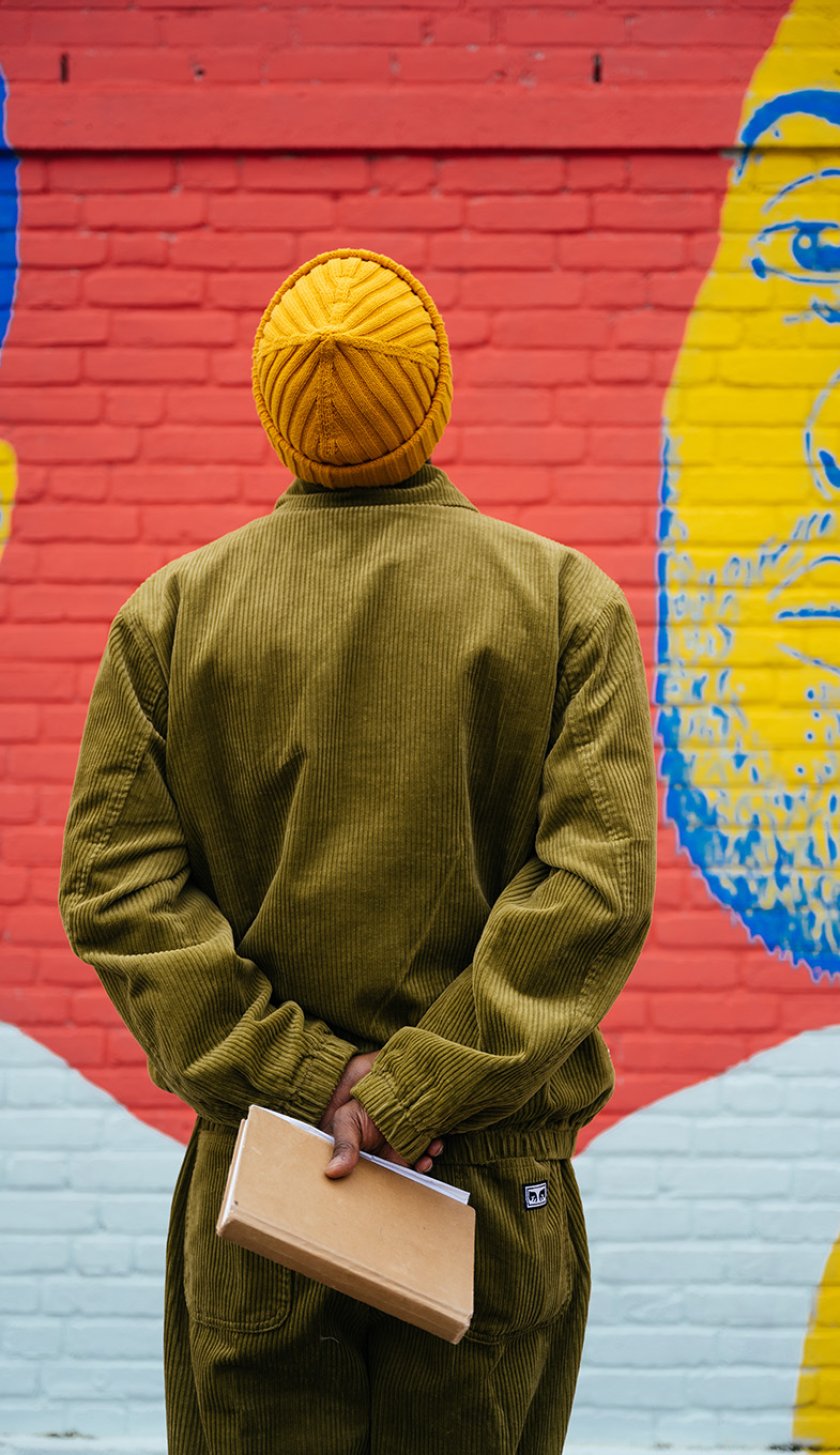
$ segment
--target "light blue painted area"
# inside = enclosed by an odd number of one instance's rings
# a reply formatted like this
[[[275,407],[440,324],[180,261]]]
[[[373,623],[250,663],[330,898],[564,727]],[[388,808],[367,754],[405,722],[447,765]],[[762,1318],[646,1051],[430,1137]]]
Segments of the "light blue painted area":
[[[113,1099],[16,1027],[0,1023],[0,1404],[0,1434],[33,1436],[74,1432],[89,1437],[164,1437],[162,1323],[165,1240],[171,1196],[184,1152],[180,1144],[139,1122]]]
[[[18,171],[20,163],[9,146],[6,133],[6,114],[7,86],[2,70],[0,70],[0,351],[5,340],[11,318],[17,283],[19,259],[18,252],[19,201]]]
[[[594,1282],[583,1359],[569,1437],[572,1445],[700,1446],[726,1449],[788,1445],[804,1339],[826,1260],[840,1232],[840,1113],[835,1070],[840,1062],[840,1026],[804,1033],[731,1068],[724,1075],[662,1099],[599,1136],[575,1161],[589,1233]]]
[[[736,1066],[722,1076],[666,1098],[603,1133],[574,1162],[584,1201],[593,1268],[593,1294],[568,1451],[591,1444],[626,1452],[660,1443],[724,1448],[782,1443],[789,1439],[790,1415],[811,1307],[829,1251],[840,1230],[840,1113],[836,1113],[836,1068],[840,1061],[840,1028],[809,1032]],[[162,1317],[165,1234],[171,1195],[183,1155],[182,1146],[136,1121],[124,1108],[18,1029],[0,1023],[0,1253],[0,1452],[38,1448],[35,1437],[78,1432],[67,1448],[101,1450],[163,1451],[165,1424],[162,1381]]]
[[[63,1450],[69,1455],[166,1455],[167,1449],[165,1437],[155,1438],[125,1439],[109,1437],[103,1440],[80,1438],[69,1434],[65,1438],[29,1436],[5,1437],[0,1434],[0,1455],[59,1455]],[[569,1455],[589,1455],[589,1452],[569,1452]],[[672,1455],[691,1455],[691,1452],[672,1452]],[[608,1455],[608,1452],[599,1451],[597,1455]],[[635,1455],[630,1450],[621,1455]]]

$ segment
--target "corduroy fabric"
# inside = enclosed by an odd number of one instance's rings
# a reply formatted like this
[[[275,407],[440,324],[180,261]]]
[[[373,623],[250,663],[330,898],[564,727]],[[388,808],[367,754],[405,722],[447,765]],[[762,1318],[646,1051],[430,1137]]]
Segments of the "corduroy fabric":
[[[164,1334],[169,1455],[329,1455],[448,1455],[453,1448],[470,1455],[560,1455],[568,1426],[584,1340],[591,1276],[584,1212],[571,1160],[516,1158],[481,1166],[443,1156],[440,1174],[468,1189],[477,1213],[476,1311],[470,1333],[454,1347],[216,1238],[213,1228],[233,1145],[233,1131],[198,1118],[174,1193],[167,1251],[167,1286]],[[525,1210],[521,1183],[539,1179],[549,1184],[545,1208]]]
[[[482,515],[439,469],[428,464],[403,486],[333,492],[295,481],[272,513],[162,568],[138,588],[114,619],[91,699],[66,830],[60,896],[65,926],[76,953],[91,964],[147,1054],[153,1079],[214,1120],[234,1126],[253,1100],[317,1122],[345,1063],[357,1049],[384,1048],[355,1092],[396,1147],[413,1161],[436,1134],[555,1132],[570,1155],[576,1132],[607,1102],[615,1076],[598,1024],[626,981],[648,931],[653,901],[657,804],[646,682],[635,622],[619,587],[582,553]]]
[[[259,416],[277,454],[298,475],[333,489],[399,483],[422,465],[440,438],[450,415],[452,396],[451,359],[443,320],[426,289],[408,270],[385,255],[366,250],[340,249],[323,253],[301,266],[282,284],[264,310],[253,349],[252,386]]]
[[[632,970],[649,928],[654,893],[657,798],[646,679],[635,621],[620,587],[582,553],[481,514],[444,473],[429,462],[402,484],[334,490],[297,478],[268,515],[166,566],[142,584],[115,616],[92,694],[65,836],[59,903],[72,946],[91,965],[148,1057],[150,1075],[222,1131],[224,1146],[252,1101],[317,1122],[348,1059],[358,1050],[380,1049],[376,1065],[354,1090],[393,1145],[413,1162],[437,1133],[447,1137],[442,1171],[468,1168],[483,1227],[479,1256],[496,1264],[500,1284],[530,1285],[521,1267],[521,1229],[492,1213],[502,1167],[517,1159],[565,1162],[578,1132],[611,1097],[615,1075],[599,1024]],[[242,1340],[214,1352],[192,1310],[178,1315],[180,1267],[193,1230],[217,1212],[219,1160],[176,1189],[167,1273],[171,1328],[188,1329],[193,1373],[172,1374],[188,1406],[212,1362],[229,1404],[257,1353]],[[229,1263],[225,1297],[271,1323],[282,1284]],[[550,1342],[542,1330],[526,1365],[536,1402]],[[270,1448],[256,1421],[252,1443],[211,1448],[247,1455]],[[205,1271],[225,1257],[205,1235]],[[484,1450],[540,1449],[512,1438]],[[532,1420],[554,1420],[550,1394],[540,1394],[545,1413]],[[342,1369],[357,1369],[359,1354],[344,1351]],[[167,1360],[186,1357],[173,1333]]]

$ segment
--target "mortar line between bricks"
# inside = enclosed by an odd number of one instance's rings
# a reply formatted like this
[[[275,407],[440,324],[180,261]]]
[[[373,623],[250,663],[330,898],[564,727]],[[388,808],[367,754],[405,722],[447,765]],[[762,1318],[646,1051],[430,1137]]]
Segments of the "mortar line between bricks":
[[[367,142],[344,142],[338,139],[331,144],[300,144],[282,147],[283,157],[326,157],[363,155],[432,157],[437,160],[452,157],[531,157],[542,156],[585,157],[626,153],[629,157],[654,157],[666,153],[691,157],[722,156],[729,160],[736,160],[745,151],[730,140],[690,145],[663,142],[638,145],[611,140],[588,144],[572,145],[556,141],[540,143],[536,141],[524,145],[499,143],[481,145],[455,141],[439,146],[390,140],[381,135]],[[18,159],[37,160],[116,157],[128,152],[133,160],[167,155],[201,157],[272,155],[279,150],[262,136],[251,141],[234,144],[208,145],[174,141],[155,146],[97,145],[63,147],[59,141],[52,147],[15,143],[12,150]],[[836,147],[808,147],[811,152],[833,152]],[[796,150],[776,145],[773,151]]]

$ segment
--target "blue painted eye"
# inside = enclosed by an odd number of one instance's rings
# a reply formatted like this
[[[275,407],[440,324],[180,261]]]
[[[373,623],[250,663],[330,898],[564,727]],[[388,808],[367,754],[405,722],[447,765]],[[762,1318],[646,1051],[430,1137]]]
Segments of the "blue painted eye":
[[[761,231],[755,239],[753,256],[749,259],[754,272],[760,279],[771,275],[783,276],[792,281],[812,284],[816,282],[837,283],[840,279],[840,224],[832,221],[811,221],[797,220],[771,226]]]
[[[814,223],[798,229],[790,244],[791,252],[796,262],[803,268],[815,273],[820,272],[837,274],[840,270],[840,228],[836,224]]]

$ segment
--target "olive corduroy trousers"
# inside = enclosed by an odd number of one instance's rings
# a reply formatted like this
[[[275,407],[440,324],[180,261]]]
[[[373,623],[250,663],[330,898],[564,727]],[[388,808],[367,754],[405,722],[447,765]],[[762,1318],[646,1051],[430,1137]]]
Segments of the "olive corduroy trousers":
[[[198,1117],[173,1194],[167,1249],[164,1354],[169,1455],[445,1455],[561,1455],[582,1354],[591,1282],[585,1219],[571,1158],[540,1154],[491,1156],[491,1142],[479,1135],[469,1140],[471,1161],[464,1160],[463,1140],[454,1159],[440,1158],[440,1176],[469,1190],[477,1214],[475,1314],[469,1333],[455,1346],[372,1309],[217,1237],[214,1230],[236,1133]],[[525,1188],[545,1183],[548,1190],[538,1206],[527,1206]]]

